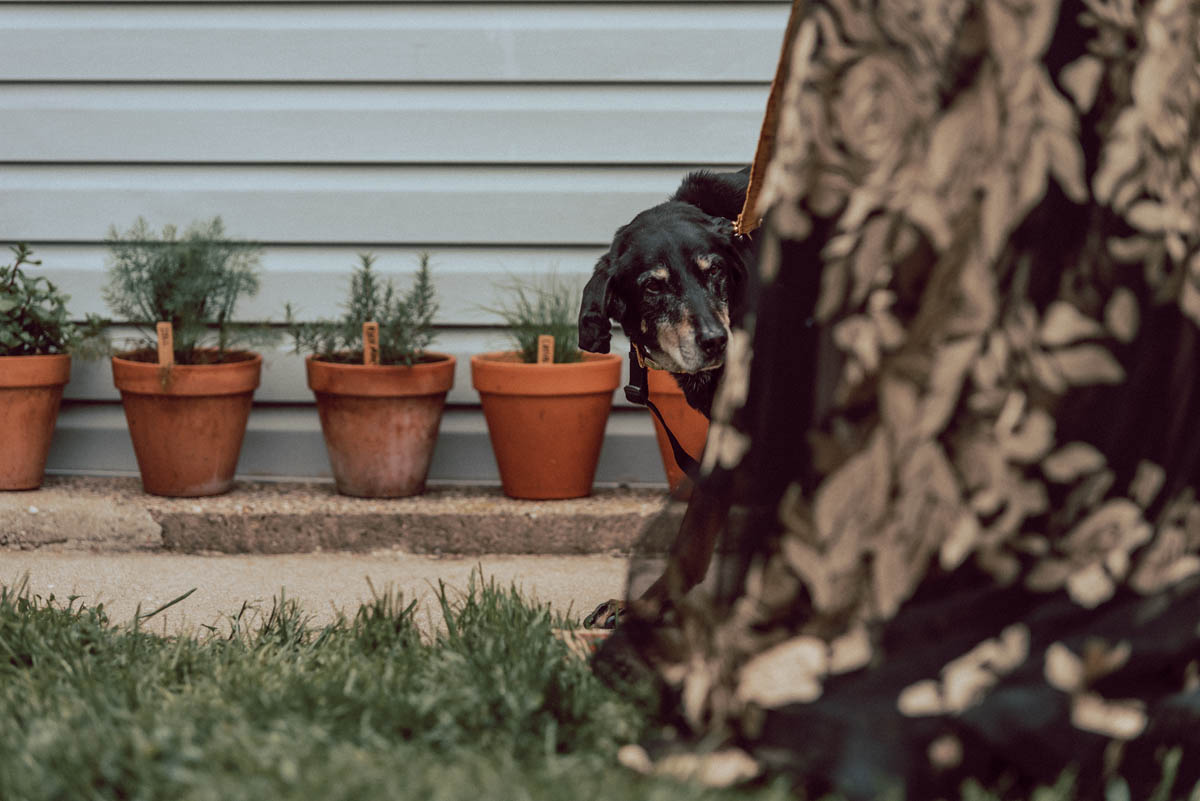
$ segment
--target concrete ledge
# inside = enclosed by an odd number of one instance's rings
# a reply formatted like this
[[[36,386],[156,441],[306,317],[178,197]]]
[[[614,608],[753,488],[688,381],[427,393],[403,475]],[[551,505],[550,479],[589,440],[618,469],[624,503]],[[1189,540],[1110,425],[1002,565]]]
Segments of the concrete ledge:
[[[493,488],[435,488],[418,497],[394,500],[355,499],[336,494],[331,483],[274,483],[240,482],[231,493],[211,498],[169,499],[143,494],[138,478],[48,477],[42,489],[25,492],[0,492],[0,549],[61,549],[110,551],[159,550],[187,553],[285,553],[394,550],[423,554],[573,554],[628,553],[648,523],[666,508],[666,491],[621,489],[597,491],[592,497],[565,501],[515,501]]]

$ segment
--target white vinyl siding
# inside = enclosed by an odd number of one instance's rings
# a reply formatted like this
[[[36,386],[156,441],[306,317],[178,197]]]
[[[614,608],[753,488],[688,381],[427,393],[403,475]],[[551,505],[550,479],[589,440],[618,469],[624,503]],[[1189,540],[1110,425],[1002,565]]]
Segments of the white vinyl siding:
[[[456,355],[459,364],[430,479],[494,482],[497,478],[468,364],[471,353],[506,347],[494,314],[497,281],[549,271],[584,279],[620,223],[668,196],[688,169],[744,167],[752,156],[789,6],[786,2],[743,3],[537,2],[513,3],[156,3],[0,3],[0,229],[0,242],[30,241],[50,276],[72,295],[72,313],[107,313],[100,298],[109,225],[127,228],[140,214],[156,227],[222,215],[230,234],[263,243],[264,289],[241,307],[241,317],[278,323],[288,300],[307,318],[336,316],[359,251],[375,252],[379,269],[406,287],[421,252],[430,252],[440,303],[436,349]],[[283,346],[269,353],[238,472],[248,477],[326,476],[328,469],[301,359]],[[56,472],[127,472],[136,469],[107,363],[76,363],[48,467]],[[648,414],[627,404],[618,390],[597,478],[601,483],[663,481]]]

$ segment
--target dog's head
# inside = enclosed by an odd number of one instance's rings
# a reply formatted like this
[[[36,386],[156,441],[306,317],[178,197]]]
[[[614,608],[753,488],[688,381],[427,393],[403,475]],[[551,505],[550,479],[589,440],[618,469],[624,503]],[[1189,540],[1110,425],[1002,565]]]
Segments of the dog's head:
[[[619,321],[630,340],[638,345],[649,366],[677,373],[694,373],[721,367],[730,330],[730,310],[739,300],[748,260],[747,247],[735,237],[732,220],[709,214],[692,204],[674,199],[643,212],[617,231],[609,252],[601,257],[584,291],[579,320],[580,348],[595,352],[609,352],[611,319]]]

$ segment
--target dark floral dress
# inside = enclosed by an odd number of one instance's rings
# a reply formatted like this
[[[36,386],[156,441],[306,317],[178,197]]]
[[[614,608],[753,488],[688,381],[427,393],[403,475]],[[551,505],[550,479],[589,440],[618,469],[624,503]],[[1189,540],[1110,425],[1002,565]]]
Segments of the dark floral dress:
[[[724,538],[704,583],[651,618],[631,616],[620,637],[666,688],[689,748],[657,762],[719,782],[784,771],[812,790],[835,787],[858,799],[900,784],[916,799],[953,792],[967,776],[1012,787],[1053,780],[1071,766],[1082,798],[1127,781],[1135,797],[1173,771],[1182,797],[1200,777],[1200,130],[1200,4],[1183,0],[826,0],[796,4],[757,208],[765,214],[759,264],[716,405],[699,492],[720,499]],[[623,754],[629,764],[651,770],[656,751],[634,747]]]

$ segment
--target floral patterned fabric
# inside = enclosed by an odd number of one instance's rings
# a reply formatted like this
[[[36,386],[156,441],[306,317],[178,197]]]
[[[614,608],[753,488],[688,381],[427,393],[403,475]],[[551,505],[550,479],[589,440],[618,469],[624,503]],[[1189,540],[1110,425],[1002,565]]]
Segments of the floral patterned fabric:
[[[721,500],[725,536],[706,582],[656,614],[628,620],[623,637],[673,695],[682,729],[738,778],[783,769],[814,790],[832,786],[861,799],[899,782],[915,797],[953,791],[965,776],[1016,783],[1052,780],[1071,765],[1085,794],[1118,774],[1134,785],[1157,782],[1170,746],[1184,746],[1180,782],[1200,779],[1200,185],[1200,5],[1179,0],[824,0],[801,4],[759,209],[767,212],[761,261],[744,318],[733,337],[704,462],[701,492]],[[626,758],[646,768],[645,753]]]

